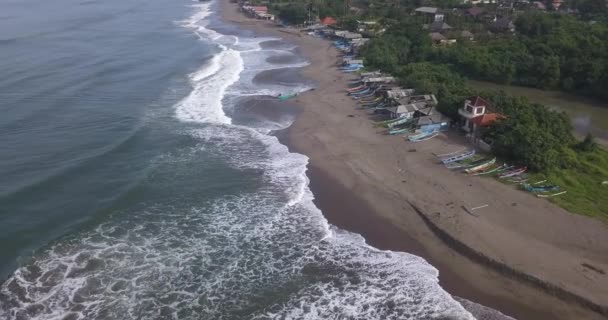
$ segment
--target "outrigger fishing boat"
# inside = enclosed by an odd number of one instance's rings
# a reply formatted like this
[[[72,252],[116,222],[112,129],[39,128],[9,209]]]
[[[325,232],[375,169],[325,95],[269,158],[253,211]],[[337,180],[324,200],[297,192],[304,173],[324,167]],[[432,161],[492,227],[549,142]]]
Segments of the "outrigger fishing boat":
[[[439,134],[439,133],[435,131],[432,131],[428,132],[424,132],[420,134],[408,137],[408,140],[414,142],[419,142],[428,140],[433,138]]]
[[[552,191],[556,191],[560,189],[560,187],[556,185],[550,185],[536,186],[528,184],[523,184],[522,188],[528,192],[539,193]]]
[[[392,128],[398,125],[406,123],[412,120],[413,119],[405,118],[400,118],[395,121],[387,123],[386,125],[388,128]]]
[[[449,169],[465,169],[473,167],[488,161],[488,158],[483,157],[479,155],[475,155],[475,156],[462,160],[451,163],[444,165]]]
[[[503,164],[503,165],[492,168],[488,168],[484,171],[478,172],[473,174],[474,176],[490,174],[497,174],[504,171],[514,168],[514,166],[508,166],[507,164]]]
[[[508,171],[499,175],[499,178],[502,179],[510,177],[517,176],[523,173],[527,170],[527,167],[521,167],[510,171]]]
[[[295,92],[295,93],[286,94],[282,94],[282,93],[277,96],[278,99],[282,101],[284,101],[295,97],[298,96],[299,93]]]
[[[496,158],[494,158],[492,159],[474,166],[467,169],[465,169],[465,172],[469,174],[478,172],[479,171],[486,169],[491,166],[496,162]]]
[[[444,164],[446,164],[459,161],[472,157],[476,154],[476,151],[474,150],[472,150],[443,159],[440,161]]]
[[[567,191],[563,191],[559,192],[551,194],[546,195],[540,194],[536,195],[537,197],[542,198],[548,198],[560,195],[567,193]]]

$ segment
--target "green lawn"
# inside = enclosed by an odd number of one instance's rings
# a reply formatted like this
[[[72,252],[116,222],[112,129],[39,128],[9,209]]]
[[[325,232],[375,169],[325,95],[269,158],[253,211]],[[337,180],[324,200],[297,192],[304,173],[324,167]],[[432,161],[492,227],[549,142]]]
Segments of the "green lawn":
[[[580,214],[595,217],[608,222],[608,184],[602,184],[603,181],[608,181],[608,152],[600,147],[598,151],[578,155],[578,164],[575,168],[558,170],[545,173],[531,174],[530,181],[538,181],[547,179],[547,183],[559,185],[562,190],[568,193],[548,199],[553,202],[569,211]]]

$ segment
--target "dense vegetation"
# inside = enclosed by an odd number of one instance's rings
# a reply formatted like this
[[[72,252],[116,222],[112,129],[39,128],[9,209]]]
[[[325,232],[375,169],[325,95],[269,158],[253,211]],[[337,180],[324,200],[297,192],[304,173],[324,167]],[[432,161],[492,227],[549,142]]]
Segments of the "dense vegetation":
[[[591,24],[566,15],[531,12],[519,16],[515,23],[518,36],[510,37],[496,37],[485,41],[473,42],[460,41],[457,45],[434,50],[430,60],[450,64],[458,71],[471,77],[506,84],[513,84],[542,88],[558,88],[608,100],[608,37],[608,26],[599,23]]]
[[[375,38],[368,43],[362,51],[367,66],[384,70],[398,77],[403,84],[422,92],[435,94],[439,101],[438,109],[454,119],[458,118],[457,110],[461,107],[464,99],[470,95],[479,94],[488,99],[505,117],[490,127],[484,135],[484,139],[492,144],[493,152],[509,162],[527,165],[533,172],[533,181],[547,179],[552,183],[560,185],[568,193],[552,200],[570,211],[608,219],[608,186],[601,184],[608,175],[608,152],[598,147],[591,136],[580,142],[573,137],[569,118],[565,114],[552,111],[544,106],[531,103],[525,98],[509,96],[501,92],[477,92],[468,86],[460,74],[472,74],[461,65],[443,63],[438,57],[437,50],[444,50],[433,47],[425,33],[418,24],[406,21],[393,25],[383,36]],[[498,60],[506,59],[504,55],[514,54],[508,46],[495,53],[494,60],[479,63],[498,76],[503,76],[505,63]],[[514,43],[515,39],[502,39],[495,42]],[[549,74],[537,71],[538,75]],[[453,47],[455,51],[463,47]]]
[[[536,171],[545,171],[571,168],[577,164],[577,156],[586,148],[578,148],[573,136],[569,119],[565,114],[552,111],[544,106],[530,103],[527,99],[510,97],[502,93],[483,93],[484,97],[488,98],[505,117],[488,130],[484,138],[492,144],[495,154],[527,166]],[[368,66],[388,71],[399,78],[407,86],[422,92],[435,94],[439,101],[438,109],[454,119],[458,118],[458,110],[467,96],[480,93],[465,85],[464,79],[448,64],[437,63],[430,41],[419,25],[409,22],[403,22],[390,27],[383,36],[373,39],[363,48],[362,53]]]

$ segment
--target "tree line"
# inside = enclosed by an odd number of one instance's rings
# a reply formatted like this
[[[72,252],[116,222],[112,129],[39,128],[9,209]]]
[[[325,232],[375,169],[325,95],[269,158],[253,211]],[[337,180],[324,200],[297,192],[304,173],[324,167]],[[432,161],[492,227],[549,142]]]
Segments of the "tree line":
[[[460,41],[456,45],[434,49],[427,60],[448,64],[461,73],[474,78],[505,84],[514,84],[545,89],[560,89],[594,97],[608,101],[608,41],[608,28],[605,24],[585,22],[569,15],[549,14],[531,12],[520,15],[515,22],[517,35],[512,37],[497,37],[477,42]]]
[[[423,31],[420,25],[405,20],[392,26],[381,36],[373,39],[363,48],[361,53],[365,60],[366,66],[383,70],[389,72],[398,78],[403,86],[414,88],[420,92],[435,94],[439,101],[438,110],[456,120],[458,119],[458,110],[468,96],[480,95],[490,101],[505,118],[498,121],[485,132],[483,139],[491,143],[494,153],[502,157],[527,166],[534,170],[541,171],[574,167],[577,163],[578,155],[595,151],[597,146],[590,135],[584,142],[577,142],[573,135],[569,118],[565,113],[553,111],[542,105],[530,103],[526,98],[509,96],[502,92],[478,92],[467,85],[458,68],[438,60],[436,50],[432,45],[427,33]]]

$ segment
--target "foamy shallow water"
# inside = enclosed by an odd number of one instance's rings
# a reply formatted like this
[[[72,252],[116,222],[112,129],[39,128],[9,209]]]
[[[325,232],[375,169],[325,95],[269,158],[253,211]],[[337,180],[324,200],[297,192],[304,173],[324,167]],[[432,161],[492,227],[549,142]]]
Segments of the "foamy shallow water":
[[[194,4],[191,18],[180,23],[197,34],[200,40],[217,44],[218,53],[189,77],[192,91],[174,106],[175,117],[185,125],[179,133],[193,141],[192,145],[155,159],[153,172],[148,176],[145,191],[158,196],[115,213],[116,219],[108,219],[93,228],[57,241],[16,271],[0,288],[0,318],[19,319],[343,319],[474,319],[465,309],[438,285],[438,271],[420,257],[404,253],[378,250],[367,245],[361,236],[331,227],[314,204],[305,172],[308,158],[290,151],[268,132],[290,123],[269,123],[267,127],[232,124],[231,114],[240,112],[237,101],[243,97],[273,95],[283,92],[305,90],[308,85],[258,85],[252,80],[259,72],[278,68],[304,66],[305,62],[298,61],[292,64],[272,64],[267,58],[273,55],[293,54],[293,48],[265,48],[260,44],[273,39],[221,35],[209,27],[212,4]],[[196,181],[214,181],[214,193],[212,197]],[[180,193],[168,193],[175,188]]]

